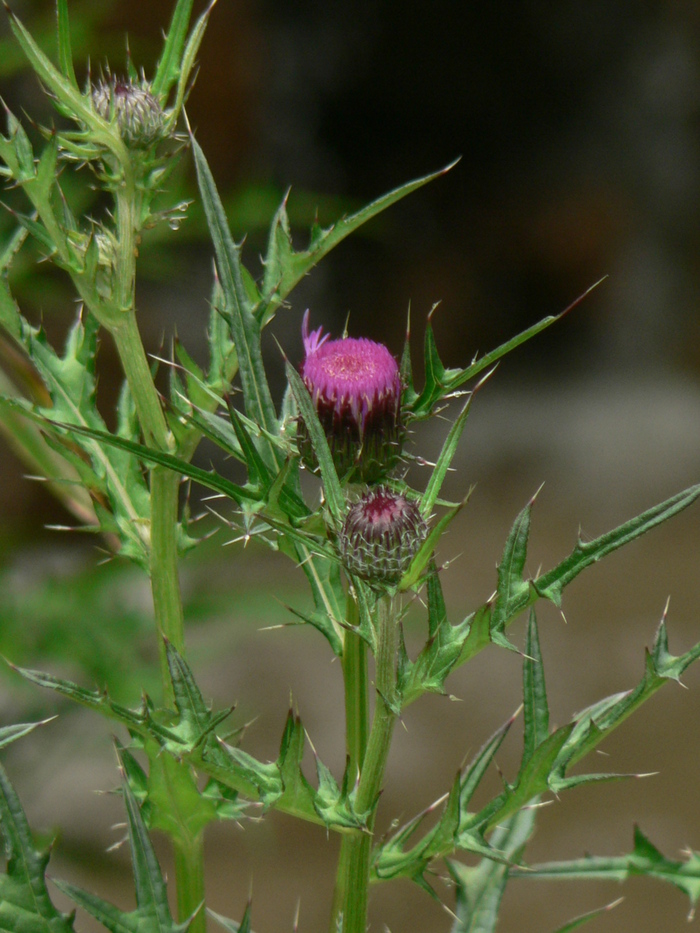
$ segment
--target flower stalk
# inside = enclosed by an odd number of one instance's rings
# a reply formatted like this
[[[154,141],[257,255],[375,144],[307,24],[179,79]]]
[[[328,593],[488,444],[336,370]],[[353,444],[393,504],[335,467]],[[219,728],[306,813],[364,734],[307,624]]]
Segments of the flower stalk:
[[[344,837],[341,845],[330,931],[334,933],[340,926],[341,918],[343,933],[366,933],[373,833],[376,803],[381,789],[398,711],[397,678],[397,658],[399,642],[399,629],[393,599],[387,595],[377,600],[375,624],[377,635],[377,646],[375,670],[375,706],[371,728],[362,758],[355,803],[357,814],[366,814],[367,832]],[[356,683],[349,688],[358,694],[362,684]]]

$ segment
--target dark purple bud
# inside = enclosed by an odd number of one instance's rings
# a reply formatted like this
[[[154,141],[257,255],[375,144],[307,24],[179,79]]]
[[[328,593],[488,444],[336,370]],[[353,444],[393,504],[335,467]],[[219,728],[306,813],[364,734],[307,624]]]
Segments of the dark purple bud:
[[[352,506],[343,524],[338,540],[340,553],[346,569],[351,573],[369,581],[392,585],[398,583],[427,537],[428,528],[416,504],[404,496],[383,487],[378,487],[365,494],[361,500]]]
[[[111,78],[96,85],[92,94],[93,105],[99,116],[108,121],[114,120],[125,143],[136,148],[148,147],[165,135],[165,119],[163,110],[146,83],[141,84],[119,78]]]

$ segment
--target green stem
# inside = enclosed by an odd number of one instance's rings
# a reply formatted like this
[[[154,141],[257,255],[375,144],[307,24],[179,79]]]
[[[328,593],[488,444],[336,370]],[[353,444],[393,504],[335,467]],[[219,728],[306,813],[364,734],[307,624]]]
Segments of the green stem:
[[[177,904],[178,918],[181,923],[187,921],[190,917],[195,916],[188,928],[188,933],[206,933],[206,914],[204,908],[205,892],[204,875],[203,840],[202,833],[198,833],[187,845],[175,841],[175,866],[177,882]]]
[[[343,655],[343,671],[345,691],[346,747],[350,780],[355,781],[362,768],[368,741],[369,723],[367,662],[365,642],[355,632],[347,630],[344,638]],[[332,911],[331,930],[338,929],[347,896],[346,886],[349,881],[351,855],[356,839],[344,833],[341,843]],[[357,626],[358,620],[357,603],[348,595],[347,624]]]
[[[184,653],[184,619],[179,581],[177,543],[179,474],[163,467],[154,466],[150,472],[151,538],[150,545],[150,571],[156,630],[168,639],[180,653]],[[142,342],[134,313],[127,312],[118,326],[111,330],[134,402],[146,443],[167,450],[170,446],[170,435]],[[166,705],[173,706],[172,688],[163,639],[158,638],[163,689]]]
[[[134,403],[145,442],[161,450],[172,450],[173,443],[138,328],[134,307],[135,261],[140,198],[127,179],[115,198],[119,261],[116,265],[115,300],[120,317],[108,327],[113,336]],[[184,616],[180,589],[177,545],[180,474],[155,465],[150,471],[150,575],[159,648],[164,705],[174,709],[174,696],[163,636],[171,642],[178,652],[184,655]],[[204,862],[202,833],[184,840],[176,836],[172,839],[175,852],[175,875],[179,920],[186,921],[196,913],[188,933],[206,933],[206,916],[204,909]]]
[[[390,597],[382,597],[377,604],[377,646],[375,680],[376,700],[372,725],[363,755],[360,759],[360,775],[355,805],[358,814],[368,813],[366,834],[348,836],[342,840],[331,924],[331,933],[338,929],[342,918],[342,933],[366,933],[373,830],[375,819],[374,807],[381,788],[397,715],[396,711],[398,704],[396,677],[396,667],[398,647],[398,628]],[[347,687],[346,683],[346,709],[347,705]]]
[[[114,272],[114,301],[118,309],[128,312],[134,309],[135,280],[138,231],[140,227],[141,199],[136,186],[133,171],[127,161],[120,166],[122,173],[121,182],[115,193],[115,222],[117,238],[117,259]]]
[[[368,683],[366,645],[363,639],[353,631],[347,630],[344,638],[343,655],[343,670],[345,690],[346,743],[350,777],[353,781],[362,770],[368,741],[369,721]],[[358,623],[357,606],[353,598],[348,599],[348,624],[354,626]]]
[[[150,562],[150,575],[156,627],[160,637],[158,638],[164,699],[167,706],[174,707],[174,699],[165,646],[164,638],[168,640],[181,655],[185,655],[184,632],[184,615],[180,589],[177,545],[179,474],[166,468],[157,466],[151,469],[150,478],[151,533]]]
[[[170,447],[170,435],[161,404],[138,328],[134,310],[125,312],[119,323],[110,328],[134,402],[146,443],[167,451]]]

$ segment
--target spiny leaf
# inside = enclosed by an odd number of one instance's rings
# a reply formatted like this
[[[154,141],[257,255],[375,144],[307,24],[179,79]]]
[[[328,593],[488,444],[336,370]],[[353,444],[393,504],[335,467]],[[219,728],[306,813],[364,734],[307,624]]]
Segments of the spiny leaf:
[[[398,591],[406,591],[418,583],[425,569],[433,558],[436,547],[447,528],[466,504],[471,494],[471,489],[466,497],[456,506],[448,510],[431,529],[427,537],[419,549],[398,585]]]
[[[459,440],[464,429],[472,400],[473,395],[470,396],[448,434],[425,491],[420,501],[420,511],[426,521],[430,516],[437,500],[443,483],[453,458],[456,453]]]
[[[331,514],[338,528],[342,524],[346,510],[345,501],[333,460],[329,445],[308,391],[299,374],[288,361],[286,367],[288,381],[309,435],[323,481],[325,497]]]
[[[149,809],[149,827],[163,831],[183,848],[191,847],[203,829],[218,818],[215,802],[201,793],[191,767],[187,762],[177,760],[171,755],[163,754],[160,745],[153,743],[152,749],[148,748],[150,765],[146,798]]]
[[[690,487],[639,515],[609,532],[589,542],[579,541],[571,555],[550,571],[535,580],[533,584],[539,595],[560,605],[562,591],[582,570],[601,559],[616,549],[634,540],[691,505],[700,495],[700,484]]]
[[[264,325],[274,316],[275,311],[296,285],[330,250],[362,225],[402,198],[449,171],[457,163],[454,162],[439,171],[415,180],[388,193],[350,216],[342,218],[328,229],[314,228],[307,249],[297,252],[293,249],[286,207],[287,195],[272,222],[265,261],[265,274],[262,289],[263,297],[258,315]]]
[[[530,613],[523,666],[523,701],[524,719],[523,760],[529,760],[535,750],[546,738],[549,733],[549,713],[543,665],[535,613],[533,608]]]
[[[425,353],[426,385],[418,397],[413,392],[407,400],[406,408],[413,420],[423,419],[429,416],[440,401],[450,396],[463,385],[493,365],[510,352],[559,320],[571,311],[591,293],[604,279],[600,279],[589,288],[563,311],[556,315],[547,317],[509,340],[481,358],[475,360],[464,369],[445,369],[440,360],[434,340],[430,318],[426,329]]]
[[[151,92],[165,104],[170,90],[177,81],[180,75],[181,57],[185,45],[190,18],[194,0],[178,0],[170,24],[161,56],[151,86]]]
[[[57,26],[59,67],[63,75],[77,91],[78,85],[74,69],[71,45],[70,30],[67,0],[57,0]]]
[[[468,812],[467,807],[482,779],[515,719],[511,717],[484,745],[463,772],[457,776],[438,824],[409,849],[405,846],[415,834],[425,818],[436,809],[435,804],[394,832],[389,839],[378,846],[373,859],[374,869],[377,878],[385,879],[404,875],[415,880],[423,874],[434,859],[449,856],[459,849],[501,860],[504,856],[498,849],[487,845],[478,829],[474,829],[473,815]]]
[[[225,307],[224,312],[229,322],[237,354],[246,414],[265,431],[273,435],[279,434],[279,425],[269,388],[261,354],[261,328],[252,313],[243,279],[239,250],[233,239],[213,177],[204,155],[196,140],[192,137],[191,142],[202,200],[214,246]],[[283,462],[276,448],[268,442],[262,442],[260,451],[269,467],[279,469]]]
[[[160,465],[182,474],[215,491],[221,492],[238,503],[257,501],[257,497],[250,491],[231,482],[212,470],[208,471],[194,466],[185,460],[127,439],[101,431],[88,428],[81,425],[77,425],[36,418],[44,421],[69,434],[74,434],[92,438],[112,447],[125,451],[145,462]],[[28,412],[28,418],[33,416]]]
[[[173,921],[167,899],[167,890],[159,865],[136,800],[127,782],[123,782],[122,792],[126,807],[129,838],[135,884],[137,908],[130,912],[124,912],[106,901],[71,884],[64,882],[56,882],[57,886],[79,906],[105,926],[112,933],[185,933],[190,921],[180,924]]]
[[[509,537],[504,556],[513,554],[508,575],[504,571],[505,593],[498,624],[505,630],[523,610],[534,604],[540,598],[550,599],[559,606],[563,589],[582,571],[614,550],[627,544],[694,503],[700,495],[700,484],[692,486],[590,542],[579,542],[571,554],[550,571],[522,586],[517,586],[519,567],[524,561],[529,518],[523,512],[519,515]],[[454,635],[462,639],[460,652],[444,676],[476,655],[493,640],[497,631],[492,624],[487,638],[484,624],[491,619],[493,605],[490,600],[465,619]],[[680,659],[665,659],[659,669],[665,670],[665,676],[676,679],[691,660],[685,655]],[[422,687],[419,678],[412,673],[404,698],[405,706],[432,686]],[[664,658],[662,641],[654,647],[659,659]]]
[[[45,872],[49,858],[48,853],[38,852],[35,848],[30,829],[19,799],[3,768],[0,766],[0,833],[3,839],[7,862],[6,873],[0,875],[0,932],[9,933],[72,933],[72,917],[60,913],[54,906],[50,898],[45,880]]]
[[[33,731],[37,727],[45,724],[51,720],[44,720],[39,722],[16,724],[7,726],[0,728],[0,749]]]
[[[470,867],[454,862],[449,862],[448,867],[457,887],[456,921],[451,933],[495,933],[501,899],[512,870],[509,864],[484,858],[477,867]],[[526,809],[518,812],[497,828],[492,837],[492,845],[503,853],[509,863],[518,862],[534,828],[534,810]]]
[[[614,857],[588,856],[578,859],[529,865],[513,870],[512,875],[529,879],[574,880],[605,880],[621,882],[635,876],[643,876],[673,884],[687,895],[692,905],[696,904],[700,896],[700,855],[693,851],[687,851],[685,860],[679,861],[667,859],[649,840],[639,828],[635,826],[633,851],[627,855]]]
[[[197,55],[207,27],[210,14],[217,0],[211,0],[210,5],[198,19],[188,40],[181,58],[175,100],[172,109],[172,122],[176,121],[183,107],[189,88],[190,77],[195,67]]]
[[[112,130],[97,114],[88,101],[73,84],[71,79],[63,75],[52,63],[40,48],[26,28],[13,12],[9,12],[10,26],[18,42],[36,74],[58,100],[76,119],[81,121],[89,127],[94,142],[104,145],[112,151],[122,164],[128,164],[128,154],[116,130]]]
[[[620,898],[602,907],[578,916],[557,929],[556,933],[570,933],[592,920],[613,909],[621,903],[623,899]]]
[[[529,584],[523,580],[523,573],[526,564],[531,512],[536,493],[517,517],[509,534],[498,570],[497,598],[493,607],[491,627],[493,633],[503,633],[507,622],[527,600],[529,592]]]
[[[550,786],[555,793],[572,782],[580,783],[583,777],[592,780],[601,779],[596,775],[564,778],[564,772],[587,754],[636,710],[670,680],[676,680],[686,668],[700,657],[700,642],[680,656],[674,657],[665,653],[662,658],[658,653],[646,652],[644,675],[641,681],[634,689],[613,695],[595,704],[579,714],[570,738],[561,750],[551,776]],[[660,624],[657,644],[666,640],[665,617]],[[617,777],[605,774],[604,778]]]
[[[246,908],[241,923],[237,923],[207,908],[207,914],[213,918],[227,933],[251,933],[251,910],[252,906],[249,900]]]

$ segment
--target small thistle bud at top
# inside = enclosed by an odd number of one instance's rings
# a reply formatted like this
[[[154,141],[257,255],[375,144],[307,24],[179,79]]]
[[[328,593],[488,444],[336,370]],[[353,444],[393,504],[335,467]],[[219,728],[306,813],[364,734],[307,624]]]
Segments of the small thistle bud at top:
[[[311,395],[321,424],[326,434],[338,473],[342,478],[353,468],[353,480],[375,483],[389,472],[400,458],[403,435],[400,413],[402,384],[397,362],[385,346],[365,338],[346,338],[328,341],[328,335],[321,336],[322,328],[308,334],[308,310],[303,321],[303,337],[306,354],[299,371]],[[309,441],[302,426],[300,449],[305,460],[312,468],[316,465]]]
[[[93,89],[92,98],[95,110],[104,120],[116,122],[120,135],[126,144],[137,148],[146,148],[165,135],[165,119],[163,110],[146,83],[140,84],[127,80],[112,78],[101,82]]]
[[[428,527],[415,503],[403,496],[383,487],[378,487],[365,494],[361,500],[352,506],[344,522],[338,539],[339,549],[344,565],[349,572],[366,580],[390,585],[398,583],[427,537]]]

